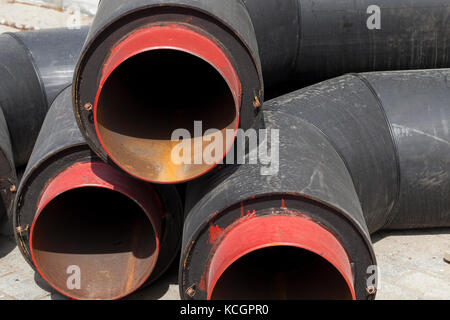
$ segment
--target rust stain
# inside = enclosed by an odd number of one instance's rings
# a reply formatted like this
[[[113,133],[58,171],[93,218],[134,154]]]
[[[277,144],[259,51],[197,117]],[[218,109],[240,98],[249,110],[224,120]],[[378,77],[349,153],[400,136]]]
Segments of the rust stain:
[[[259,98],[256,96],[255,95],[253,105],[256,109],[257,108],[261,107],[261,103]]]
[[[202,291],[206,291],[206,280],[205,280],[206,278],[204,274],[203,273],[200,279],[200,281],[198,285],[198,289]]]
[[[281,208],[287,210],[288,209],[286,205],[285,204],[285,200],[283,197],[282,200]]]

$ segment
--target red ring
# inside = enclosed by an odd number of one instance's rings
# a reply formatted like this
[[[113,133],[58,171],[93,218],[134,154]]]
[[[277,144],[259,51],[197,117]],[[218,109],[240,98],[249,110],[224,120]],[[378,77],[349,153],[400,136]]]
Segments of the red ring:
[[[81,300],[81,299],[69,295],[58,288],[48,281],[36,262],[34,255],[32,242],[35,223],[44,209],[50,202],[63,193],[76,189],[90,187],[97,187],[118,192],[134,200],[145,213],[149,219],[153,227],[155,234],[156,245],[155,264],[158,258],[163,214],[159,199],[155,191],[149,186],[140,183],[126,176],[105,163],[99,162],[88,162],[86,163],[76,163],[63,171],[47,184],[42,193],[38,202],[35,216],[31,228],[29,242],[30,252],[33,263],[37,270],[44,280],[56,290],[69,298]],[[132,291],[123,296],[115,298],[114,300],[119,299],[134,292],[147,281],[151,274],[151,271],[146,279],[145,279]]]
[[[214,289],[219,279],[230,266],[239,259],[248,254],[254,251],[265,248],[279,246],[287,246],[300,248],[314,253],[325,259],[335,267],[345,280],[351,292],[353,299],[356,299],[353,283],[352,268],[347,253],[338,240],[329,231],[312,221],[302,217],[277,215],[279,216],[256,217],[244,220],[228,232],[225,235],[220,241],[210,261],[207,276],[207,297],[210,301]]]

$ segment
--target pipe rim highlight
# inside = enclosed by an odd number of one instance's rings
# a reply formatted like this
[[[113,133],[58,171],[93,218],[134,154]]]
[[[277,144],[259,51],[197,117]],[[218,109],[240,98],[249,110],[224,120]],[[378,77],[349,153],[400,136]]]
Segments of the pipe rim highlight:
[[[141,184],[137,187],[135,181],[119,172],[103,162],[86,162],[84,163],[76,163],[64,170],[52,180],[48,184],[42,192],[38,202],[36,214],[31,227],[29,241],[30,253],[33,264],[38,272],[47,283],[60,293],[73,299],[80,300],[89,300],[93,297],[88,297],[78,296],[63,289],[59,286],[51,281],[49,281],[45,271],[41,268],[37,262],[37,258],[33,243],[35,228],[39,218],[49,204],[60,196],[74,190],[80,190],[88,188],[96,188],[119,193],[135,203],[146,217],[151,225],[154,237],[154,252],[151,257],[151,264],[148,265],[148,269],[145,276],[129,290],[118,295],[110,297],[108,296],[99,298],[95,297],[96,300],[102,299],[117,300],[129,295],[139,289],[150,277],[157,263],[159,254],[162,223],[162,214],[158,197],[157,195],[149,186]]]
[[[152,25],[134,31],[127,36],[113,48],[110,55],[104,65],[93,108],[95,132],[101,146],[111,160],[120,168],[132,176],[145,181],[162,184],[181,183],[193,180],[213,170],[226,156],[232,147],[239,127],[242,92],[241,82],[233,64],[219,44],[211,39],[202,31],[176,23],[168,23],[164,24]],[[124,164],[117,157],[117,152],[108,147],[102,136],[99,121],[99,101],[104,88],[113,73],[125,62],[143,53],[154,52],[160,50],[170,50],[187,54],[200,59],[214,68],[226,83],[234,102],[235,112],[235,118],[229,127],[233,127],[234,133],[232,142],[224,141],[225,151],[213,165],[203,165],[202,170],[192,174],[181,175],[166,179],[143,171],[139,173],[137,169],[130,165]],[[159,165],[166,166],[166,161],[159,161]],[[183,167],[195,166],[191,164]]]

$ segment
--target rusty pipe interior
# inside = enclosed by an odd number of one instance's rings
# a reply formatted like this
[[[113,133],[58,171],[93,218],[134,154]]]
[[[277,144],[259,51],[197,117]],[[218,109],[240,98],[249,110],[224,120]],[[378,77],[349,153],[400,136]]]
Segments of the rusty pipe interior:
[[[160,183],[174,183],[188,181],[205,173],[216,165],[205,161],[194,144],[194,140],[200,141],[200,153],[211,142],[201,140],[206,130],[215,129],[222,131],[222,145],[211,154],[221,161],[233,142],[225,142],[226,130],[235,130],[239,121],[236,103],[230,88],[222,76],[211,64],[192,54],[176,50],[161,49],[144,52],[127,59],[111,73],[101,90],[96,109],[96,124],[98,135],[105,150],[116,164],[130,174],[144,180]],[[178,129],[187,130],[188,136],[184,141],[190,146],[177,154],[187,160],[182,163],[178,160],[174,161],[172,154],[175,146],[181,142],[172,140],[172,134]],[[201,121],[200,135],[196,137],[194,130],[194,121]]]
[[[324,258],[312,252],[300,248],[284,246],[275,246],[254,251],[247,254],[233,263],[221,276],[215,286],[211,295],[211,300],[352,300],[352,294],[344,278],[338,270]]]
[[[78,299],[115,299],[127,295],[138,288],[150,275],[156,260],[158,251],[155,231],[144,211],[131,199],[119,192],[93,187],[70,190],[60,195],[46,205],[34,223],[31,246],[36,267],[49,284],[67,296]],[[76,278],[78,272],[80,279]]]

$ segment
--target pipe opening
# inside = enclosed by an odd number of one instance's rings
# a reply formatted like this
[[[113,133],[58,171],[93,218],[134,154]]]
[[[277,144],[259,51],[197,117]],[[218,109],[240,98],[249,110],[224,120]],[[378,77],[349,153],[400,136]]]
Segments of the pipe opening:
[[[352,300],[352,294],[345,280],[338,270],[325,259],[314,253],[300,248],[284,246],[277,246],[257,250],[246,255],[236,261],[221,275],[212,292],[211,299],[216,300],[322,300]]]
[[[102,145],[114,162],[120,167],[132,175],[148,181],[163,183],[172,183],[188,181],[205,173],[211,169],[225,156],[234,141],[226,141],[226,129],[236,130],[239,122],[235,97],[223,76],[208,62],[192,54],[177,50],[167,49],[159,49],[144,52],[133,56],[122,63],[111,73],[102,88],[96,107],[96,127]],[[194,121],[202,121],[201,132],[202,136],[209,129],[217,129],[221,131],[223,139],[216,150],[210,154],[217,160],[213,164],[202,157],[203,152],[196,152],[194,145]],[[176,153],[180,158],[174,159],[172,155],[174,149],[181,141],[172,141],[172,134],[178,129],[187,129],[190,138],[184,141],[190,147]],[[212,141],[204,141],[199,137],[202,150]],[[194,161],[199,155],[201,164]]]
[[[63,294],[76,299],[116,299],[127,295],[140,287],[150,275],[153,270],[158,254],[157,234],[148,216],[134,200],[118,192],[98,187],[84,187],[64,192],[53,199],[40,211],[33,225],[30,243],[34,262],[38,270],[48,283]]]

